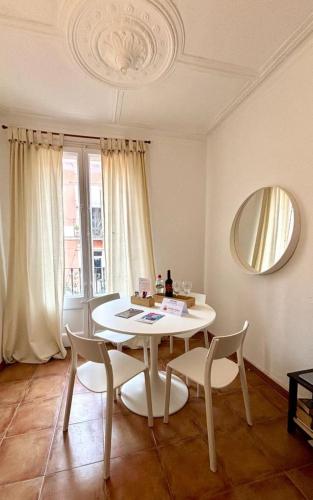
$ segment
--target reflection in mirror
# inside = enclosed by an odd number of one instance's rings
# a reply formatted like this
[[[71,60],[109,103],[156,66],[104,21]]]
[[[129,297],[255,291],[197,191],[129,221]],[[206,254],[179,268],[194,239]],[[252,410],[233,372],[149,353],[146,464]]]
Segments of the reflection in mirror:
[[[290,196],[286,191],[279,187],[267,187],[259,190],[252,194],[241,207],[238,212],[234,221],[232,231],[232,249],[235,256],[245,268],[251,272],[259,274],[269,272],[281,261],[290,245],[295,228],[295,206]],[[294,247],[288,257],[277,269],[283,265],[290,257],[295,248],[297,242],[297,238]]]

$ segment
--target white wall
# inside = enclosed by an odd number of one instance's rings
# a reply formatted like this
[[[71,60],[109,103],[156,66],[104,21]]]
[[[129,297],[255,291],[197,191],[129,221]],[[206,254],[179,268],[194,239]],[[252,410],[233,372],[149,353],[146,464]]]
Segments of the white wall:
[[[287,385],[286,372],[294,370],[308,368],[313,366],[313,195],[313,47],[311,39],[262,84],[231,116],[212,132],[207,141],[207,204],[205,270],[205,285],[210,303],[217,309],[217,321],[211,329],[215,332],[229,332],[240,327],[245,319],[249,319],[251,326],[246,345],[246,357],[283,386]],[[230,256],[229,237],[232,221],[239,206],[254,190],[267,185],[279,185],[291,192],[297,200],[301,211],[302,229],[299,244],[294,255],[284,268],[271,275],[263,276],[252,276],[244,273]]]
[[[150,194],[153,236],[155,253],[156,271],[165,276],[167,269],[171,269],[173,278],[192,280],[194,291],[203,291],[204,230],[205,194],[205,144],[197,141],[171,139],[153,140],[151,145]]]
[[[193,281],[194,290],[203,291],[204,227],[205,199],[205,141],[168,136],[156,132],[112,127],[94,127],[89,124],[71,123],[62,123],[40,118],[25,116],[8,115],[0,117],[1,123],[32,128],[88,135],[119,136],[151,139],[148,177],[152,226],[156,271],[164,275],[167,269],[171,269],[173,277],[180,279],[189,279]],[[7,248],[8,230],[8,147],[5,130],[0,129],[0,166],[1,170],[0,197],[3,202],[5,212],[4,231],[5,244]],[[64,321],[69,321],[75,331],[83,328],[82,314],[80,310],[65,312]]]

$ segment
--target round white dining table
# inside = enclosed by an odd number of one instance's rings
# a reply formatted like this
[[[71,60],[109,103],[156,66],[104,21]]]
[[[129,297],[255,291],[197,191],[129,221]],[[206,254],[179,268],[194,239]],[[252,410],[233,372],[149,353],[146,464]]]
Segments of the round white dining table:
[[[188,315],[178,316],[161,311],[159,303],[152,307],[137,306],[131,303],[129,298],[122,298],[102,304],[93,310],[92,317],[96,323],[112,331],[135,335],[148,336],[150,340],[150,373],[153,413],[154,417],[160,417],[164,415],[165,386],[165,371],[158,371],[158,346],[161,336],[169,336],[189,332],[195,333],[208,327],[215,320],[216,314],[213,308],[208,305],[196,305],[188,310]],[[121,395],[122,400],[127,407],[136,414],[147,416],[147,409],[144,376],[142,372],[122,386]],[[173,374],[171,386],[170,414],[177,412],[186,404],[188,397],[188,386],[178,377]],[[137,320],[149,312],[165,314],[162,318],[151,324],[141,322]],[[129,308],[140,309],[141,313],[128,319],[115,316]]]

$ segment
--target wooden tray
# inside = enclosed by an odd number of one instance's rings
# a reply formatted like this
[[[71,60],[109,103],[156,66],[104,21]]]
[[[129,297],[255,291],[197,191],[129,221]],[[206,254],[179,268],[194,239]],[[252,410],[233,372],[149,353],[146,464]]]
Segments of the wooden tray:
[[[144,298],[136,296],[131,296],[131,303],[138,305],[141,305],[147,307],[153,307],[155,303],[155,301],[154,297],[150,297]]]
[[[174,295],[173,293],[173,299],[182,301],[186,303],[187,307],[187,308],[192,307],[195,305],[195,298],[191,296],[178,295]],[[153,297],[155,301],[155,302],[159,303],[162,302],[165,297],[165,295],[163,294],[155,294]]]

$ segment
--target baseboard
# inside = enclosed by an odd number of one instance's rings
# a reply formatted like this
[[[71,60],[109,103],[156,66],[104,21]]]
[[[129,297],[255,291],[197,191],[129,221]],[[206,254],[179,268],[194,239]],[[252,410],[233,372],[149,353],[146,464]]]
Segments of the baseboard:
[[[251,369],[255,372],[256,372],[258,376],[271,386],[279,393],[284,397],[288,399],[289,395],[289,393],[287,389],[286,389],[273,379],[258,368],[250,361],[245,358],[244,359],[244,360],[246,368]]]

